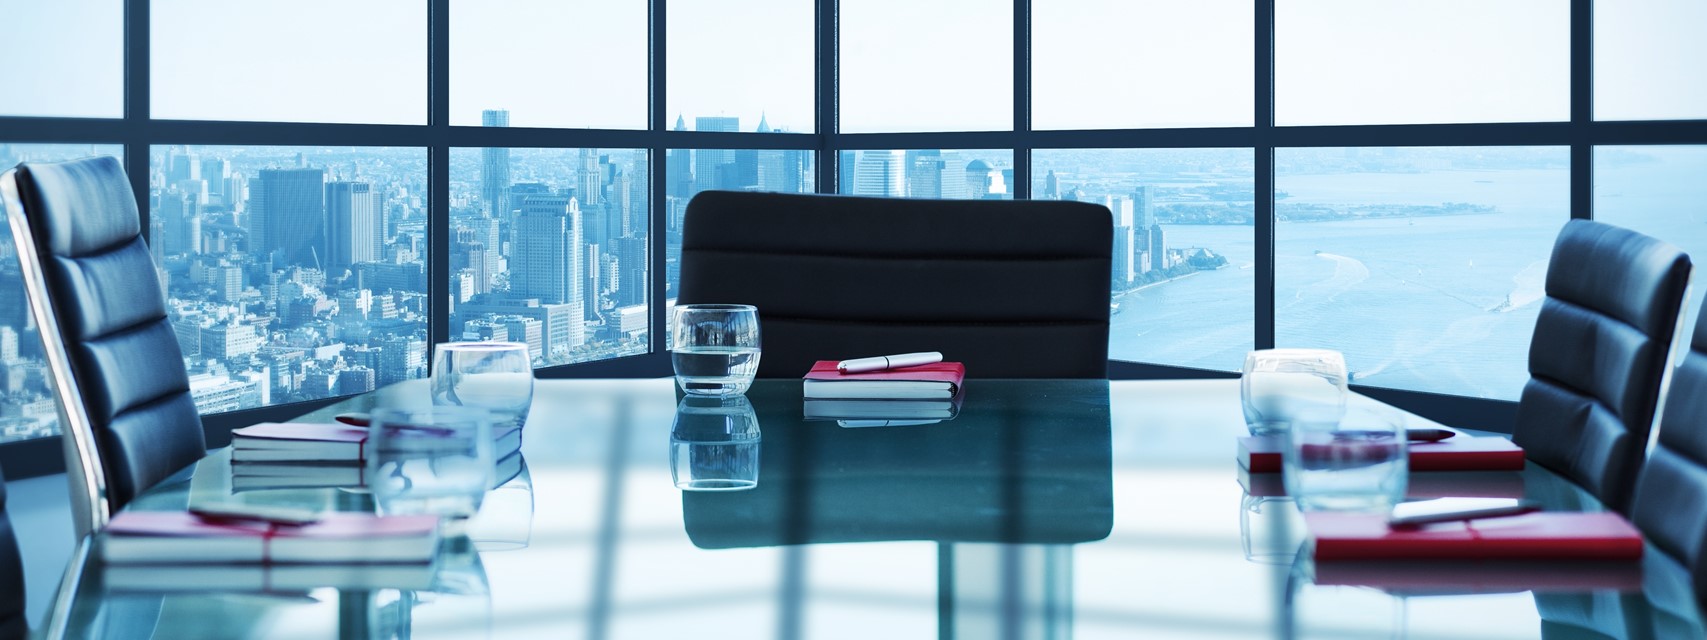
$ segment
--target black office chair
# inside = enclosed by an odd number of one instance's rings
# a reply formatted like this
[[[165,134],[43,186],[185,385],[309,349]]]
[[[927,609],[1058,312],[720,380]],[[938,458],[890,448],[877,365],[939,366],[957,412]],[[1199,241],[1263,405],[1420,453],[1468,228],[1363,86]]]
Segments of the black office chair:
[[[20,554],[14,531],[5,510],[6,496],[4,482],[0,480],[0,640],[18,640],[28,637],[29,632],[25,608],[25,584]]]
[[[756,305],[760,316],[763,349],[759,377],[800,377],[817,361],[918,351],[938,351],[965,364],[968,376],[992,378],[1106,378],[1113,217],[1104,206],[1056,201],[949,201],[707,191],[692,199],[685,214],[678,304],[731,303]]]
[[[1707,596],[1707,309],[1695,323],[1689,350],[1674,373],[1655,442],[1636,484],[1632,518],[1653,545],[1676,559],[1691,572],[1698,599]]]
[[[1554,247],[1545,283],[1546,294],[1533,337],[1529,359],[1531,378],[1521,394],[1514,436],[1531,460],[1555,471],[1586,489],[1609,508],[1626,513],[1644,454],[1691,266],[1688,256],[1674,246],[1638,233],[1597,222],[1574,220],[1565,225]]]
[[[45,346],[50,377],[59,401],[76,527],[79,535],[103,528],[109,515],[146,489],[206,454],[200,418],[192,401],[182,355],[168,319],[156,269],[142,235],[136,201],[125,173],[115,158],[101,157],[60,163],[24,163],[0,176],[0,192],[17,245],[27,296]]]

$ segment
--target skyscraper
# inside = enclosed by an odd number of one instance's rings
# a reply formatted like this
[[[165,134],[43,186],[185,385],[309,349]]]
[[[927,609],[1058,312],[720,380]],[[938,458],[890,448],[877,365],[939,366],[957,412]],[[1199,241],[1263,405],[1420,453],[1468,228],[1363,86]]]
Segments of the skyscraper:
[[[283,265],[319,266],[324,257],[318,254],[325,247],[324,194],[324,170],[319,168],[304,169],[262,169],[250,187],[250,247],[253,252],[263,255],[279,252],[281,258],[275,263]]]
[[[325,269],[331,274],[339,273],[355,263],[375,261],[383,256],[382,246],[384,237],[383,222],[380,212],[380,194],[367,182],[328,182],[325,188],[328,245]]]
[[[227,205],[231,204],[231,200],[226,193],[226,183],[232,175],[230,162],[223,158],[208,158],[201,161],[200,178],[206,181],[211,195],[215,195],[221,198],[220,202]]]
[[[854,195],[885,197],[905,197],[905,159],[904,152],[897,150],[868,150],[858,152],[858,158],[854,172]]]
[[[576,198],[583,210],[592,210],[598,207],[602,202],[602,173],[597,150],[592,148],[580,148]]]
[[[694,173],[695,179],[692,194],[707,190],[737,188],[737,186],[724,184],[723,177],[725,170],[721,167],[735,163],[735,151],[726,149],[701,149],[694,152]],[[695,131],[735,132],[739,130],[738,117],[697,117],[695,125]]]
[[[508,214],[510,179],[509,149],[500,147],[482,149],[481,182],[482,205],[488,216],[502,218]],[[482,127],[509,127],[509,114],[507,110],[484,110],[482,114]]]
[[[517,220],[510,272],[510,287],[513,297],[536,298],[546,304],[569,304],[579,308],[582,304],[582,269],[581,212],[576,199],[564,196],[533,196],[525,200]]]

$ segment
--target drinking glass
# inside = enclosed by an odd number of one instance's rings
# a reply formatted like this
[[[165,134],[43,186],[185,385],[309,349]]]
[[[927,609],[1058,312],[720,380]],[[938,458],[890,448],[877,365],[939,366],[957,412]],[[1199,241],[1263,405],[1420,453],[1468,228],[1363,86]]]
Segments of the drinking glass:
[[[675,307],[675,321],[673,327],[673,366],[678,385],[686,394],[720,396],[743,394],[750,386],[760,360],[760,332],[756,308],[750,305],[716,304],[696,304]]]
[[[1296,501],[1290,497],[1280,496],[1252,496],[1247,493],[1242,498],[1240,515],[1241,539],[1246,560],[1257,564],[1292,565],[1305,539],[1304,525]]]
[[[671,456],[672,478],[677,488],[694,491],[727,491],[753,489],[758,483],[761,434],[754,409],[745,396],[714,398],[687,396],[679,403],[671,438]]]
[[[495,486],[485,497],[476,516],[470,521],[468,535],[479,551],[499,551],[523,549],[529,545],[534,513],[534,495],[531,474],[521,453],[517,451],[499,460],[496,466],[497,474],[493,482]]]
[[[373,412],[366,449],[367,484],[383,514],[434,514],[453,519],[464,519],[476,513],[494,477],[492,430],[497,416],[483,409],[443,406],[416,410],[380,409]]]
[[[1303,421],[1330,423],[1338,420],[1343,413],[1348,393],[1348,376],[1343,356],[1337,351],[1317,349],[1268,349],[1249,352],[1244,364],[1241,381],[1242,408],[1248,427],[1253,436],[1286,432],[1293,423]]]
[[[505,423],[520,428],[525,422],[532,399],[533,387],[533,373],[526,343],[509,342],[452,342],[436,345],[431,376],[431,393],[434,405],[474,407],[491,411]]]
[[[1407,486],[1408,448],[1403,421],[1390,414],[1364,410],[1348,412],[1336,422],[1295,421],[1287,435],[1283,473],[1287,492],[1304,510],[1386,511],[1403,499]]]

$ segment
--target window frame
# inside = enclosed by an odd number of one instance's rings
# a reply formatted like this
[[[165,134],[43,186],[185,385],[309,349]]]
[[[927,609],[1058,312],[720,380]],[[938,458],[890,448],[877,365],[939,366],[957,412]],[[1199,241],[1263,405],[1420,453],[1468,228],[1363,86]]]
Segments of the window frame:
[[[1593,119],[1593,0],[1569,0],[1570,116],[1568,122],[1443,124],[1275,126],[1274,121],[1275,0],[1255,0],[1254,126],[1099,130],[1032,130],[1031,119],[1031,0],[1013,0],[1013,128],[1003,131],[876,133],[841,134],[838,124],[838,0],[816,0],[814,134],[671,131],[674,115],[665,111],[667,0],[649,0],[649,109],[647,130],[499,128],[449,125],[450,0],[428,0],[427,124],[408,125],[166,120],[150,116],[150,0],[124,0],[124,109],[122,118],[0,116],[0,140],[22,143],[120,143],[138,201],[149,198],[149,153],[154,145],[390,146],[428,149],[430,343],[449,340],[449,150],[454,147],[641,148],[651,153],[649,232],[651,350],[646,354],[538,369],[544,378],[653,377],[670,375],[670,364],[660,329],[666,326],[664,298],[665,220],[657,213],[666,201],[663,157],[668,149],[789,149],[815,152],[815,192],[836,194],[840,152],[879,149],[1012,149],[1015,180],[1010,186],[1014,199],[1030,199],[1032,149],[1245,148],[1254,152],[1256,201],[1255,348],[1274,347],[1274,157],[1277,147],[1569,146],[1571,217],[1592,218],[1592,150],[1599,145],[1707,144],[1707,120],[1597,121]],[[1511,431],[1516,402],[1355,385],[1358,391],[1452,425]],[[228,445],[230,429],[260,421],[286,419],[338,401],[339,397],[204,416],[210,446]],[[56,437],[0,444],[0,461],[10,478],[62,471]],[[1111,359],[1110,378],[1232,378],[1234,373]],[[144,229],[151,212],[141,207]]]

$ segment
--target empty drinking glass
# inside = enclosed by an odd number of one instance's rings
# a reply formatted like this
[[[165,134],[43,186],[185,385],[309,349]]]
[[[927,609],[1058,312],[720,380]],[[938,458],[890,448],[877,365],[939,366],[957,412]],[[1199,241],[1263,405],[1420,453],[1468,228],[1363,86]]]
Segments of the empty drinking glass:
[[[1406,430],[1398,416],[1369,410],[1355,410],[1335,422],[1295,421],[1287,435],[1283,476],[1288,494],[1305,510],[1386,511],[1403,499],[1407,487],[1408,453]]]
[[[1304,421],[1330,423],[1338,421],[1344,410],[1348,393],[1346,364],[1338,351],[1315,349],[1270,349],[1249,352],[1245,361],[1241,382],[1241,399],[1247,425],[1253,435],[1286,432],[1291,424]]]
[[[718,304],[696,304],[675,307],[672,360],[677,383],[688,394],[718,396],[742,394],[750,387],[760,360],[760,332],[756,308],[750,305]]]
[[[419,410],[380,409],[373,412],[365,448],[367,484],[383,514],[434,514],[454,519],[464,519],[476,513],[486,492],[493,485],[494,471],[492,428],[497,416],[483,409],[460,407],[436,407]]]
[[[524,424],[532,401],[533,375],[528,345],[516,342],[451,342],[437,345],[434,353],[431,380],[432,397],[434,405],[475,407],[492,411],[509,424],[519,427]]]
[[[671,438],[672,479],[678,488],[697,491],[724,491],[752,489],[758,484],[761,433],[753,407],[744,396],[713,398],[687,396],[679,403]]]

